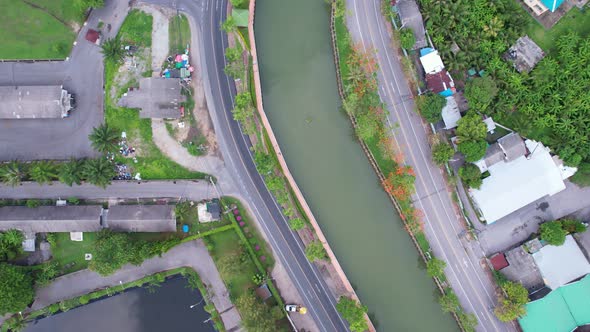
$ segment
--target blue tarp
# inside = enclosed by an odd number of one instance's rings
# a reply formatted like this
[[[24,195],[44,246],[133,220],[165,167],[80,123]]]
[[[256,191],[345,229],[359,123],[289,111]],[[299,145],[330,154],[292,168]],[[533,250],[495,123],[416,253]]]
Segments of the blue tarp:
[[[560,5],[565,1],[563,0],[542,0],[542,2],[551,12],[555,12]]]
[[[420,56],[422,57],[426,55],[435,51],[433,48],[424,48],[420,50]]]

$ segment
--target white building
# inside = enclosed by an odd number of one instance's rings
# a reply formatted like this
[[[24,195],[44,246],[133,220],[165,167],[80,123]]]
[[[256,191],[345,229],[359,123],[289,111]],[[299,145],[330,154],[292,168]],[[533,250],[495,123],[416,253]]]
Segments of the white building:
[[[426,74],[434,74],[440,72],[444,69],[444,65],[442,60],[437,50],[430,48],[425,48],[421,50],[421,55],[420,60]]]
[[[568,235],[564,244],[560,246],[546,245],[537,252],[532,255],[536,264],[539,269],[545,283],[548,287],[554,290],[572,281],[590,273],[590,265],[588,261],[572,236]]]
[[[546,147],[541,143],[526,139],[525,143],[526,149],[524,155],[518,152],[518,144],[512,144],[512,149],[502,148],[500,143],[497,149],[492,149],[495,145],[490,146],[489,150],[494,150],[492,155],[487,153],[485,158],[476,164],[482,171],[486,170],[491,174],[484,179],[480,189],[470,189],[470,193],[477,207],[488,224],[492,223],[525,206],[543,197],[553,195],[565,189],[564,180],[574,174],[577,169],[565,166],[558,158],[554,158],[549,154],[550,149]],[[507,139],[517,141],[514,137],[507,137]]]
[[[446,97],[447,102],[441,113],[445,127],[448,130],[457,127],[457,123],[461,118],[460,110],[456,101],[454,97],[450,96],[451,97]]]

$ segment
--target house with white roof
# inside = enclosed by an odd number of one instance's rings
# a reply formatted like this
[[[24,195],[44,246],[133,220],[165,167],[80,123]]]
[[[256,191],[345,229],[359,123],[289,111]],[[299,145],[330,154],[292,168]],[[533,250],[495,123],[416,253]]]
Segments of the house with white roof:
[[[436,74],[444,69],[444,65],[442,59],[439,54],[437,50],[430,48],[425,48],[420,50],[421,58],[420,56],[420,61],[423,67],[426,74]]]
[[[590,273],[590,264],[574,239],[572,235],[568,235],[563,245],[559,246],[549,245],[544,246],[537,252],[532,255],[535,262],[541,274],[546,285],[553,290],[556,289]]]
[[[456,99],[452,96],[446,98],[447,103],[443,108],[441,113],[444,124],[446,130],[452,129],[457,127],[457,123],[461,118],[460,110]]]
[[[528,140],[524,141],[524,150],[519,136],[515,133],[506,136],[500,140],[498,145],[493,145],[489,147],[485,157],[475,164],[483,171],[487,170],[491,174],[483,180],[480,189],[470,189],[470,194],[477,208],[488,224],[492,223],[525,206],[543,197],[553,195],[565,189],[564,181],[578,170],[564,165],[561,160],[550,155],[550,149],[539,142]]]

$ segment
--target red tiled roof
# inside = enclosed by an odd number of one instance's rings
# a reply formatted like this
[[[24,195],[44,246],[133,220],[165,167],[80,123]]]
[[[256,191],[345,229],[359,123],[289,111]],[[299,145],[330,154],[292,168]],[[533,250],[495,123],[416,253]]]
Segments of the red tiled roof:
[[[502,253],[497,253],[490,258],[490,261],[493,267],[496,271],[498,271],[508,266],[509,266],[509,264],[507,260],[505,255]]]
[[[91,29],[89,29],[86,34],[85,39],[93,43],[96,43],[100,36],[98,31]]]
[[[426,74],[426,85],[431,91],[435,93],[439,93],[448,89],[454,90],[454,82],[449,74],[445,69],[439,72],[434,74]]]

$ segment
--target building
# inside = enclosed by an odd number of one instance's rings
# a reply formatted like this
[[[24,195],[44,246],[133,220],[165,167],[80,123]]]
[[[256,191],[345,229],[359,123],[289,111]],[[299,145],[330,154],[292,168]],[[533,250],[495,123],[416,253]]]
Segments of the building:
[[[53,118],[63,118],[68,116],[68,113],[71,109],[71,95],[58,84],[53,86],[0,86],[0,119],[30,119]]]
[[[420,61],[427,76],[428,75],[438,73],[442,71],[445,68],[442,59],[439,54],[437,50],[430,48],[424,48],[420,50]]]
[[[520,72],[530,72],[534,68],[536,64],[544,58],[545,54],[541,48],[531,39],[527,36],[523,36],[517,40],[515,44],[510,48],[506,54],[506,58],[513,63],[515,69]]]
[[[500,162],[511,162],[520,157],[525,155],[527,151],[524,141],[518,134],[513,132],[501,138],[495,143],[489,146],[483,159],[475,163],[479,168],[481,172],[487,171],[490,166]]]
[[[490,258],[490,262],[494,270],[498,271],[503,269],[509,266],[509,262],[508,262],[505,254],[503,253],[497,253]]]
[[[572,235],[568,235],[564,244],[560,246],[546,245],[532,255],[535,262],[540,271],[546,285],[553,290],[555,290],[562,286],[587,274],[590,273],[590,264],[574,239]]]
[[[249,18],[249,10],[247,9],[243,9],[233,8],[232,11],[232,16],[235,20],[236,26],[241,27],[246,27],[248,26]]]
[[[31,208],[24,206],[10,206],[0,207],[0,231],[5,231],[11,229],[17,229],[25,233],[71,232],[96,232],[102,230],[101,223],[102,206],[97,205],[87,206],[40,206],[35,208]]]
[[[221,218],[221,208],[219,200],[215,199],[208,202],[202,202],[197,205],[197,209],[199,222],[204,222],[219,221]]]
[[[461,118],[460,110],[457,101],[452,95],[451,97],[446,97],[447,102],[441,113],[445,127],[445,129],[449,130],[457,127],[457,123]]]
[[[402,27],[411,29],[416,41],[414,45],[413,49],[418,49],[423,48],[427,46],[425,35],[425,31],[423,19],[419,9],[418,5],[415,0],[399,0],[396,5],[397,11],[402,24]]]
[[[500,140],[498,147],[485,156],[483,167],[481,159],[476,165],[481,169],[486,170],[491,174],[484,179],[480,189],[470,189],[470,193],[477,208],[488,224],[492,223],[513,212],[547,195],[553,195],[565,189],[564,180],[574,174],[577,169],[565,166],[559,159],[551,156],[548,149],[542,143],[529,140],[524,141],[526,154],[521,156],[522,148],[516,137],[508,137],[504,140]]]
[[[539,16],[543,14],[548,11],[554,12],[560,7],[564,0],[524,0],[524,3],[533,11],[535,15]]]
[[[174,205],[113,205],[103,212],[103,226],[114,231],[133,232],[176,232],[176,221]]]
[[[428,74],[425,76],[426,84],[427,88],[434,93],[438,93],[444,97],[448,97],[453,95],[456,91],[454,81],[451,76],[445,69],[433,74]]]
[[[590,324],[590,274],[583,278],[583,279],[565,286],[560,287],[550,293],[541,299],[526,304],[526,314],[518,320],[523,332],[543,332],[566,331],[574,331],[577,327]]]
[[[119,106],[129,108],[140,108],[139,114],[141,118],[174,119],[181,117],[180,104],[186,100],[186,97],[181,94],[181,88],[180,80],[171,78],[141,78],[139,84],[139,88],[133,88],[123,95],[118,103]]]

